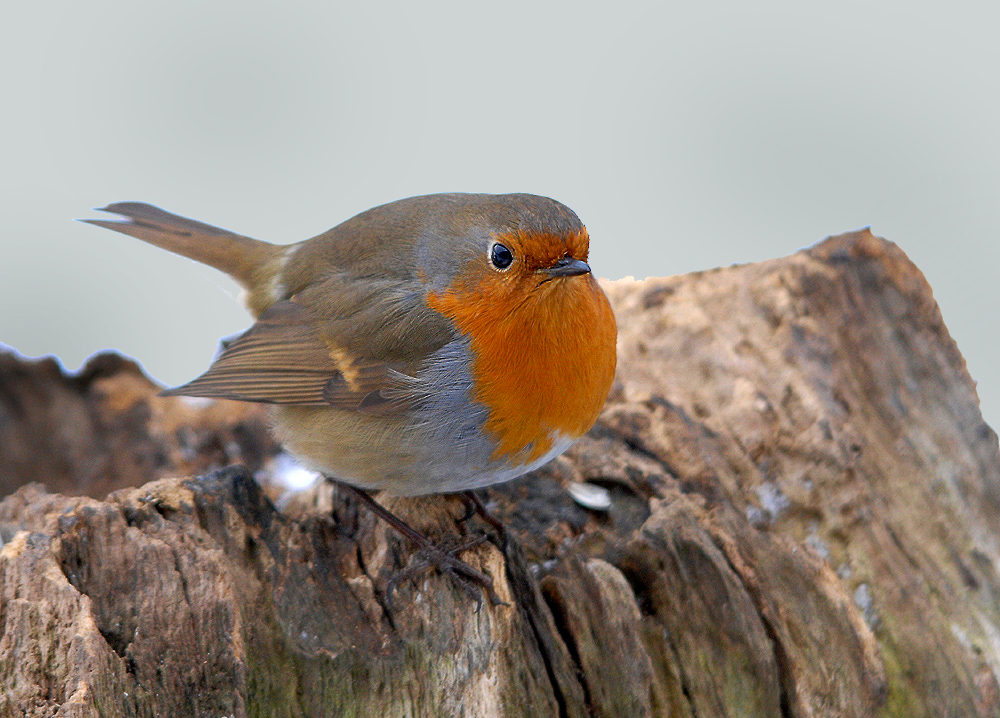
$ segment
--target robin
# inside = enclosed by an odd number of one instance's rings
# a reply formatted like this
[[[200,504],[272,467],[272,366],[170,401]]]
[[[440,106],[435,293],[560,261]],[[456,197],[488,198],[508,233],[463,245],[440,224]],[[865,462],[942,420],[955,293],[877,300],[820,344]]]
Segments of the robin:
[[[440,194],[408,198],[370,209],[311,239],[289,245],[275,245],[172,214],[145,203],[119,202],[99,210],[120,215],[122,220],[85,220],[212,266],[232,276],[245,290],[245,303],[257,322],[224,349],[203,376],[163,394],[210,397],[272,404],[275,435],[302,463],[340,484],[421,547],[437,566],[459,580],[477,582],[497,602],[490,578],[430,542],[375,501],[367,492],[379,490],[401,495],[460,492],[477,512],[488,517],[473,490],[523,475],[562,454],[594,424],[610,390],[616,366],[616,324],[610,305],[588,266],[589,234],[574,212],[553,199],[525,194]]]

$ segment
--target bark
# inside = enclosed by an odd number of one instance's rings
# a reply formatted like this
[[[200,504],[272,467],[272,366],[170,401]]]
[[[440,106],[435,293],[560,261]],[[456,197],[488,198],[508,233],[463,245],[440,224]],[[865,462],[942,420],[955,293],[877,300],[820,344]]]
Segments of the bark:
[[[833,238],[788,258],[690,275],[608,286],[620,325],[618,381],[597,427],[564,457],[530,476],[485,492],[490,509],[509,526],[510,543],[482,542],[460,555],[492,576],[507,606],[481,606],[449,578],[429,571],[399,585],[392,606],[385,597],[387,579],[416,560],[411,546],[328,485],[272,501],[250,472],[237,466],[189,477],[222,460],[234,426],[263,421],[238,404],[193,407],[165,398],[126,361],[106,359],[99,412],[94,407],[94,379],[65,376],[54,367],[5,358],[0,387],[0,479],[7,490],[32,478],[0,504],[0,716],[686,716],[1000,716],[1000,475],[997,435],[983,422],[973,384],[922,275],[896,246],[863,231]],[[488,531],[478,519],[460,523],[462,503],[440,497],[380,500],[442,545],[459,545]],[[92,457],[135,456],[133,447],[160,447],[162,458],[130,471],[95,471]],[[239,452],[258,459],[253,472],[266,479],[266,433]],[[179,450],[176,437],[193,422],[204,439]],[[580,498],[581,484],[606,490],[611,506]],[[109,477],[145,484],[102,496]]]
[[[162,387],[151,381],[134,361],[110,352],[93,356],[76,375],[66,375],[53,357],[31,362],[0,351],[0,497],[31,481],[43,483],[51,492],[102,498],[115,489],[139,485],[164,476],[197,475],[238,461],[258,473],[280,449],[270,435],[264,406],[228,401],[211,402],[195,399],[168,399],[157,396]]]

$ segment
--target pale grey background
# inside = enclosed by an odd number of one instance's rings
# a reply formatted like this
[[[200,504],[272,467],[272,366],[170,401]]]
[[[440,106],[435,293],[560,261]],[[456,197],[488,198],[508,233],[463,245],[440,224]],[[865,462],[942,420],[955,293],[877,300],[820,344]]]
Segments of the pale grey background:
[[[216,273],[128,238],[69,221],[111,201],[136,199],[254,236],[284,242],[307,238],[370,206],[413,194],[441,191],[529,191],[559,198],[579,212],[593,236],[592,265],[607,277],[665,275],[783,255],[832,234],[866,225],[901,245],[927,276],[979,387],[985,415],[996,426],[1000,411],[995,324],[1000,138],[996,4],[831,3],[601,4],[516,2],[456,3],[137,3],[115,1],[6,4],[0,28],[2,91],[0,178],[0,340],[27,355],[55,354],[74,369],[91,353],[110,346],[138,358],[154,376],[171,385],[190,379],[208,366],[218,338],[248,326],[247,314],[225,293],[235,289]]]

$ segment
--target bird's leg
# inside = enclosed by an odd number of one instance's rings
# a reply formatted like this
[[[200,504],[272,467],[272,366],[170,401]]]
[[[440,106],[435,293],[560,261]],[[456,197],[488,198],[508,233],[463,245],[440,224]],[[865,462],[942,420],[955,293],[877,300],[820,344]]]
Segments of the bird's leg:
[[[505,525],[498,519],[490,513],[474,490],[467,490],[456,495],[463,501],[466,507],[466,513],[459,520],[460,524],[468,520],[474,515],[479,515],[481,519],[494,528],[500,538],[502,547],[507,547],[507,534]]]
[[[378,503],[365,491],[341,482],[335,482],[340,487],[352,495],[365,505],[376,515],[418,546],[425,559],[416,565],[399,573],[390,580],[386,589],[387,602],[392,606],[392,594],[396,584],[400,581],[413,576],[431,567],[435,567],[453,578],[481,604],[481,597],[471,584],[477,584],[487,596],[492,605],[507,605],[497,595],[494,589],[492,578],[458,558],[454,555],[481,543],[485,539],[481,537],[451,551],[445,551],[433,545],[426,537]]]

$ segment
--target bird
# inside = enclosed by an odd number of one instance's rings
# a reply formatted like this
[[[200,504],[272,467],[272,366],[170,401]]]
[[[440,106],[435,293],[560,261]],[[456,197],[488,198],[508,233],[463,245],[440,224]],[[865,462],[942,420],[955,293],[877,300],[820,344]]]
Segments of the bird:
[[[477,583],[498,604],[491,578],[440,548],[375,501],[370,492],[381,491],[403,496],[456,493],[496,526],[473,490],[520,477],[563,453],[593,426],[606,401],[615,375],[617,327],[612,307],[588,265],[589,233],[576,214],[558,201],[537,195],[446,193],[411,197],[371,208],[310,239],[291,244],[272,244],[189,219],[141,202],[118,202],[96,210],[119,216],[115,219],[87,219],[82,221],[118,232],[219,269],[239,282],[254,324],[225,347],[204,374],[162,394],[216,398],[271,404],[274,435],[303,464],[345,488],[425,551],[433,564],[461,582]]]

